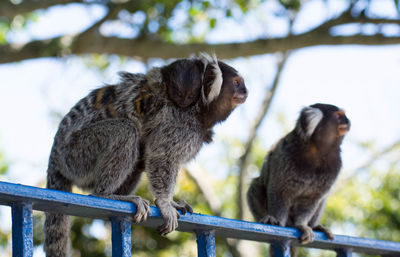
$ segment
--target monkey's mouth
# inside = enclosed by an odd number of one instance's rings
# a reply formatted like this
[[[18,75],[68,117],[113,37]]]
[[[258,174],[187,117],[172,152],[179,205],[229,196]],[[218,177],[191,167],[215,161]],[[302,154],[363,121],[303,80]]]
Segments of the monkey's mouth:
[[[247,98],[247,94],[240,94],[242,95],[237,95],[234,97],[233,98],[233,102],[236,104],[241,104],[245,102]]]
[[[340,124],[338,127],[338,132],[339,136],[344,136],[350,129],[350,125],[348,124]]]

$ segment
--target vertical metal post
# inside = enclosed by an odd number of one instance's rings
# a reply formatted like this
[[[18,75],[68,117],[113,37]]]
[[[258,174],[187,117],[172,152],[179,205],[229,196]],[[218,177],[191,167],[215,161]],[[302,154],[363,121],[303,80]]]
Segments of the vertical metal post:
[[[274,254],[272,255],[275,257],[290,257],[291,255],[289,242],[287,241],[283,241],[281,242],[274,243],[269,247],[271,247]]]
[[[351,257],[352,255],[352,250],[350,249],[339,249],[335,250],[337,253],[337,257]]]
[[[116,217],[111,219],[112,233],[112,256],[115,257],[131,257],[131,222],[129,221],[125,218]]]
[[[12,208],[12,257],[33,257],[33,224],[32,203],[14,203],[11,208]]]
[[[197,232],[196,230],[197,239],[198,253],[198,257],[215,257],[216,255],[215,235],[215,231],[213,230],[198,230]]]

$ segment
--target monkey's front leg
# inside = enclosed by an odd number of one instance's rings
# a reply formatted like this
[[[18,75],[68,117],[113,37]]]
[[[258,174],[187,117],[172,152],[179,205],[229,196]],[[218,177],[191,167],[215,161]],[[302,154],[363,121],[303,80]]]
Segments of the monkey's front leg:
[[[309,222],[308,225],[313,228],[313,230],[322,232],[329,238],[327,239],[333,240],[334,238],[334,234],[327,228],[321,225],[318,225],[319,220],[323,210],[325,206],[326,199],[322,199],[318,205],[318,206],[313,216]]]
[[[315,237],[313,230],[310,226],[307,225],[309,220],[311,219],[316,210],[318,206],[318,200],[312,199],[298,199],[293,208],[294,216],[294,227],[298,228],[302,234],[299,240],[301,244],[307,244],[313,242]]]
[[[268,224],[281,226],[285,226],[289,215],[290,206],[291,202],[291,197],[286,197],[287,193],[283,190],[278,187],[274,188],[267,189],[267,213],[269,214],[262,218],[260,222]]]
[[[180,216],[177,210],[176,206],[180,205],[173,201],[173,195],[178,169],[174,164],[162,158],[153,158],[155,157],[146,159],[146,166],[151,187],[155,197],[155,205],[159,208],[164,221],[162,225],[158,227],[158,231],[161,235],[165,235],[175,230],[178,226],[178,219]]]

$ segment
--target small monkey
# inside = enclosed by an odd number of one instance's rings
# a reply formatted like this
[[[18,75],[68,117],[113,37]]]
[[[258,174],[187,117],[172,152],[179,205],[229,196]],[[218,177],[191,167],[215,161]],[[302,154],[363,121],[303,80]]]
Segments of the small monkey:
[[[224,121],[238,105],[243,103],[247,97],[247,91],[243,79],[234,68],[207,55],[203,55],[199,58],[182,59],[160,68],[155,68],[144,74],[121,73],[121,82],[115,85],[110,85],[94,90],[76,104],[62,120],[54,139],[47,172],[47,188],[66,191],[71,191],[72,185],[88,190],[94,195],[111,199],[133,202],[137,207],[137,212],[132,217],[132,222],[141,222],[147,219],[149,208],[149,202],[137,196],[129,195],[135,188],[143,172],[147,175],[156,206],[160,209],[164,222],[158,229],[160,234],[165,235],[178,227],[179,209],[183,214],[194,211],[184,200],[173,201],[173,193],[180,166],[194,158],[204,143],[212,142],[212,128],[216,123]],[[62,214],[46,213],[45,230],[45,243],[44,247],[47,257],[67,257],[68,251],[69,217]]]
[[[317,225],[323,210],[328,192],[334,183],[342,165],[340,152],[340,148],[343,138],[350,128],[350,122],[343,110],[333,105],[317,103],[302,109],[294,130],[278,141],[266,157],[259,177],[255,178],[252,182],[247,193],[247,198],[250,209],[256,221],[267,224],[295,227],[301,231],[300,244],[311,243],[314,239],[313,229],[324,232],[329,239],[333,239],[333,234],[325,227]]]

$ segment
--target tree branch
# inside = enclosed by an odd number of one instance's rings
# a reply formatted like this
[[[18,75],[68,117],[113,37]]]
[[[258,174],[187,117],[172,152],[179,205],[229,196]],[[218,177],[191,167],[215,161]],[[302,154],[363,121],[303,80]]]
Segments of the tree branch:
[[[329,31],[329,29],[335,26],[348,24],[355,23],[365,24],[367,23],[379,25],[377,24],[396,24],[400,25],[400,19],[387,19],[371,18],[367,17],[364,15],[362,15],[355,17],[351,14],[351,9],[348,9],[348,10],[344,12],[339,16],[335,18],[328,20],[320,25],[316,28],[315,27],[314,31],[321,31],[325,32]]]
[[[396,149],[400,148],[400,140],[398,140],[384,148],[377,152],[372,154],[370,158],[368,160],[358,167],[349,175],[345,178],[340,181],[340,185],[336,186],[333,191],[332,194],[338,191],[342,188],[347,184],[352,181],[359,171],[361,171],[369,167],[375,162],[381,158],[382,156],[387,154],[395,150]]]
[[[152,58],[185,58],[194,53],[203,52],[215,52],[219,58],[224,59],[278,52],[285,52],[290,50],[319,45],[347,45],[351,44],[366,45],[379,45],[400,44],[400,36],[396,37],[385,37],[381,35],[374,35],[332,36],[328,34],[322,34],[315,31],[313,31],[300,35],[296,35],[283,38],[263,39],[242,43],[214,44],[201,43],[177,44],[151,39],[149,37],[136,39],[126,39],[114,37],[105,37],[97,33],[93,33],[85,35],[85,39],[70,49],[70,54],[90,54],[94,53],[103,54],[114,54],[135,57],[139,57],[145,60]],[[14,62],[32,58],[49,57],[54,57],[63,55],[63,45],[58,43],[62,37],[52,39],[35,41],[22,45],[18,45],[12,44],[0,46],[0,63]]]
[[[214,215],[219,216],[221,215],[221,203],[217,197],[215,192],[211,185],[210,186],[209,180],[202,175],[205,171],[201,170],[201,169],[196,167],[196,168],[190,167],[192,168],[185,167],[184,169],[190,178],[194,181],[196,185],[199,189],[201,193],[205,198],[209,207]]]

